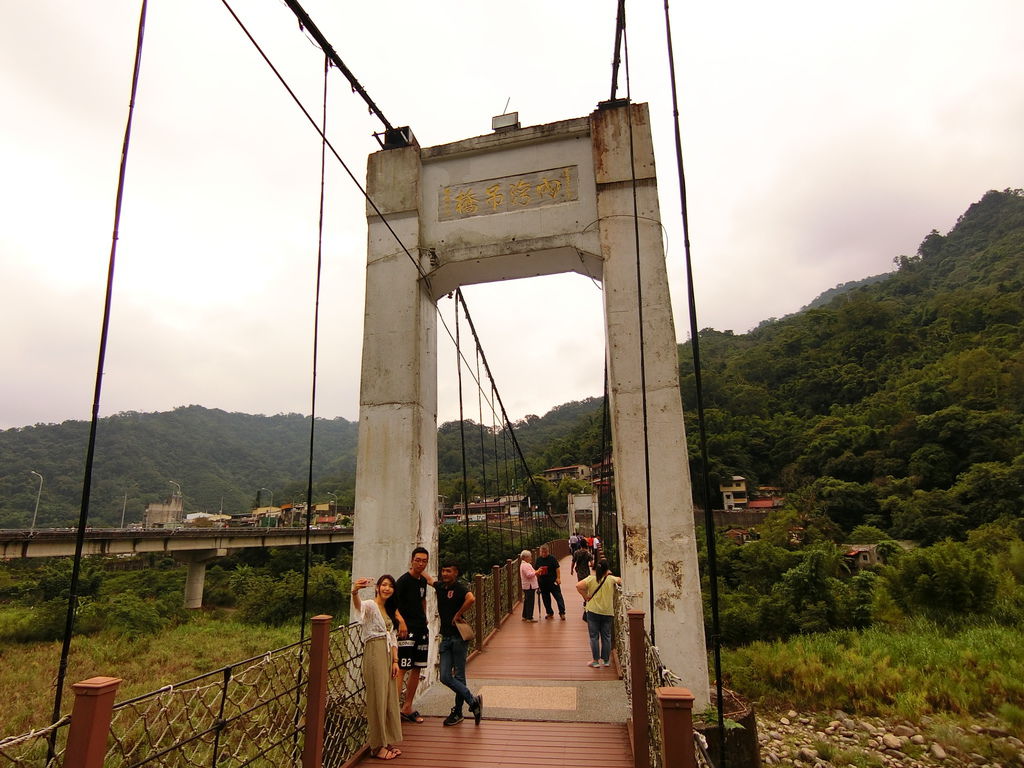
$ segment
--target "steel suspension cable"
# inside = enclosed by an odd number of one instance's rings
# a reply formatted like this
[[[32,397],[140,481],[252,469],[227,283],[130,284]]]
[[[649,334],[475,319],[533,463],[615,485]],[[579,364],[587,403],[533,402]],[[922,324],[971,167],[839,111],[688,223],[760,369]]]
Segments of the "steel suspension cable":
[[[721,660],[721,642],[717,561],[714,518],[712,509],[709,470],[709,456],[703,398],[699,336],[690,244],[687,200],[680,128],[677,84],[668,0],[664,1],[664,11],[673,112],[674,135],[683,233],[692,357],[695,377],[696,403],[699,432],[703,504],[705,516],[705,532],[708,560],[712,615],[712,646],[715,672],[719,742],[720,768],[725,768],[725,733]]]
[[[492,415],[491,432],[492,436],[494,463],[495,489],[497,493],[500,505],[500,509],[498,518],[499,522],[498,533],[499,531],[499,540],[500,558],[504,555],[503,529],[504,503],[500,501],[502,496],[507,494],[500,493],[500,478],[498,462],[497,435],[497,429],[495,421],[495,414],[493,406],[491,410]],[[492,404],[494,389],[492,385]]]
[[[615,101],[616,99],[618,78],[620,63],[621,42],[625,27],[625,0],[619,0],[617,12],[615,37],[610,96],[610,100]]]
[[[484,449],[484,430],[482,408],[482,386],[477,385],[479,422],[478,428],[480,445],[482,480],[482,492],[484,503],[484,539],[488,563],[491,563],[491,556],[489,535],[488,514],[487,478],[486,459]],[[476,375],[478,382],[480,378],[479,369],[479,347],[477,351],[476,363],[477,367]]]
[[[382,123],[387,131],[394,131],[393,127],[363,87],[348,68],[297,0],[284,0],[285,4],[293,11],[299,21],[301,27],[310,33],[324,52],[325,58],[339,69],[349,82],[353,91],[358,94],[366,103],[369,109]]]
[[[327,138],[296,94],[235,12],[227,0],[220,0],[226,9],[266,63],[311,125],[321,137],[323,141],[367,202],[388,230],[400,248],[410,260],[423,282],[424,289],[429,290],[430,286],[429,277],[417,260],[401,240],[387,219],[350,168]]]
[[[326,155],[326,141],[321,141],[320,173],[320,187],[314,311],[312,363],[311,398],[311,416],[309,438],[309,454],[306,499],[303,586],[300,628],[300,641],[305,639],[305,632],[308,610],[309,579],[311,563],[311,525],[313,485],[314,447],[316,408],[319,322],[319,307],[322,272]],[[330,67],[330,59],[325,55],[324,64],[322,134],[326,136],[327,122],[328,75]]]
[[[117,246],[131,134],[139,79],[148,0],[142,0],[138,28],[127,120],[124,134],[117,186],[111,247],[109,257],[98,357],[79,517],[63,638],[56,681],[51,724],[60,719],[64,684],[66,677],[76,610],[86,527],[88,522],[99,408],[101,397],[103,372],[108,339]],[[57,733],[55,729],[48,740],[48,759],[52,759],[55,751]]]
[[[650,451],[648,428],[648,411],[646,379],[644,319],[639,226],[639,216],[635,166],[628,39],[623,10],[622,34],[627,92],[627,119],[629,144],[634,233],[636,255],[637,304],[639,331],[638,335],[639,349],[639,365],[644,446],[645,496],[647,531],[647,556],[650,616],[650,636],[652,645],[656,645],[656,631],[653,565],[654,561],[651,500]]]
[[[508,427],[510,438],[528,479],[535,493],[540,497],[540,493],[517,439],[499,392],[496,387],[495,381],[471,316],[460,288],[457,292],[457,299],[462,303],[466,319],[477,346],[480,352],[480,356],[489,379],[495,392],[496,398],[501,409],[503,418]]]
[[[599,519],[605,525],[602,529],[602,541],[606,541],[608,527],[606,521],[607,516],[604,509],[604,499],[608,494],[605,490],[606,486],[605,471],[605,464],[607,452],[606,431],[605,427],[608,419],[609,407],[608,365],[606,356],[604,367],[604,393],[601,418],[601,451],[599,461],[598,510]]]
[[[455,303],[455,324],[457,360],[460,426],[462,468],[463,490],[462,494],[464,511],[467,561],[464,567],[471,568],[471,551],[469,517],[469,496],[465,439],[465,425],[463,407],[462,368],[461,353],[459,311],[459,302]],[[460,289],[457,289],[457,294],[460,294]]]

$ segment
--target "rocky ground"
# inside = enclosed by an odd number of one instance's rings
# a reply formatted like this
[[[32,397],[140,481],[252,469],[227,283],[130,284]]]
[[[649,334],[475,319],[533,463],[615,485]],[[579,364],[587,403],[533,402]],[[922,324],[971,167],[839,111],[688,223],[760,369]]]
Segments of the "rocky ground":
[[[790,711],[785,713],[757,713],[757,724],[762,760],[765,765],[791,765],[803,768],[927,768],[969,766],[980,768],[1024,768],[1024,742],[1004,730],[1005,726],[993,717],[980,718],[969,725],[944,718],[923,717],[919,723],[885,721],[875,718],[852,716],[840,711],[809,716]]]

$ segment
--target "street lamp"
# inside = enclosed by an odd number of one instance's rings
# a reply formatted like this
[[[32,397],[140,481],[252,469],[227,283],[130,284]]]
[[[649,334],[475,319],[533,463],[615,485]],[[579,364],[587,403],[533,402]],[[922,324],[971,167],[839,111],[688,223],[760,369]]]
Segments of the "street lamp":
[[[337,512],[338,502],[338,498],[336,493],[332,492],[327,492],[328,497],[333,497],[334,501],[335,508],[335,512]]]
[[[183,522],[184,518],[183,499],[183,495],[180,484],[177,482],[172,480],[168,482],[177,488],[177,496],[181,501],[181,518],[175,522]],[[173,496],[172,499],[173,502]]]
[[[273,491],[265,487],[261,487],[258,491],[258,494],[263,491],[267,491],[270,495],[270,505],[268,506],[273,506]],[[258,503],[262,498],[258,496]]]
[[[36,502],[31,525],[31,530],[35,530],[41,492],[43,481],[43,476],[39,473],[33,470],[29,472],[39,478]]]

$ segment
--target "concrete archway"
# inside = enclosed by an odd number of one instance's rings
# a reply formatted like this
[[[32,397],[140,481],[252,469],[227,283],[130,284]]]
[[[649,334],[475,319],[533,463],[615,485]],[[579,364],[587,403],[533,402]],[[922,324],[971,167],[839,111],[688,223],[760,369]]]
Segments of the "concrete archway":
[[[625,590],[636,595],[636,606],[650,611],[648,562],[653,562],[654,614],[661,657],[695,694],[698,709],[708,703],[708,677],[685,433],[679,389],[677,351],[662,240],[653,150],[646,104],[604,103],[590,116],[539,126],[512,129],[435,147],[408,146],[374,153],[368,161],[367,191],[390,226],[368,208],[368,250],[355,515],[354,572],[364,575],[401,572],[414,545],[423,544],[436,553],[437,443],[436,300],[461,285],[574,271],[602,281],[621,558]],[[641,292],[650,456],[652,555],[649,559],[638,300]],[[639,217],[640,277],[638,282],[634,224],[634,175]],[[419,270],[395,241],[392,230],[418,261]]]

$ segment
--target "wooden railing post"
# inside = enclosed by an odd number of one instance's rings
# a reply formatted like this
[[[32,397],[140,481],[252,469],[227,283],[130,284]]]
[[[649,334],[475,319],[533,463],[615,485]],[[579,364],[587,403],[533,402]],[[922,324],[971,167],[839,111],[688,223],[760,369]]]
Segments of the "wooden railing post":
[[[496,565],[492,565],[492,587],[494,595],[493,618],[495,631],[500,629],[502,609],[502,593],[500,577],[500,566]]]
[[[303,768],[321,768],[323,756],[329,658],[329,636],[332,617],[328,615],[319,615],[312,618],[312,624],[305,719],[305,733],[303,746],[302,763]]]
[[[122,680],[117,678],[99,676],[87,679],[72,686],[75,696],[65,753],[64,768],[102,768],[106,751],[116,691]]]
[[[514,568],[512,564],[519,561],[510,559],[509,559],[506,565],[506,573],[508,600],[508,612],[511,616],[516,602],[515,597],[513,577]]]
[[[696,760],[692,718],[694,698],[689,689],[672,687],[659,687],[657,691],[658,706],[662,725],[662,765],[667,766],[677,766],[681,768],[696,768]]]
[[[644,611],[632,609],[628,611],[628,636],[630,659],[630,681],[634,768],[649,768],[649,730],[647,706],[647,693]]]
[[[484,634],[484,615],[486,608],[486,602],[484,598],[484,576],[481,574],[474,574],[474,580],[475,594],[476,598],[474,619],[476,638],[476,649],[483,652]]]

